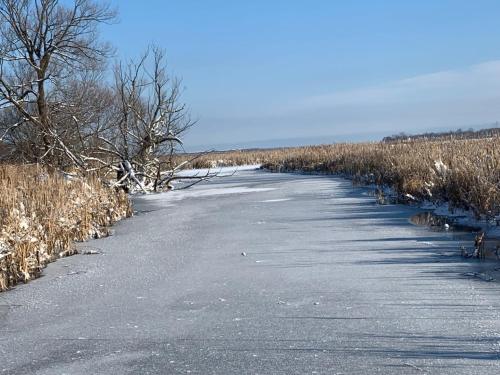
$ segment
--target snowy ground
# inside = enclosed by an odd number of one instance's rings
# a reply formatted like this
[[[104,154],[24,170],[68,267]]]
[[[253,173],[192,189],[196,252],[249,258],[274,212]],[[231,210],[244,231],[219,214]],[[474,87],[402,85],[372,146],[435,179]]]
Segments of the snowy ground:
[[[471,234],[432,232],[407,222],[416,209],[406,206],[376,204],[363,188],[352,188],[349,181],[333,177],[274,174],[257,171],[244,171],[224,179],[215,179],[188,190],[135,198],[137,215],[116,225],[116,236],[81,244],[83,248],[96,250],[100,254],[69,257],[50,265],[42,278],[0,296],[0,374],[188,374],[500,374],[500,284],[483,280],[499,263],[461,260],[458,249],[462,243],[470,243]]]

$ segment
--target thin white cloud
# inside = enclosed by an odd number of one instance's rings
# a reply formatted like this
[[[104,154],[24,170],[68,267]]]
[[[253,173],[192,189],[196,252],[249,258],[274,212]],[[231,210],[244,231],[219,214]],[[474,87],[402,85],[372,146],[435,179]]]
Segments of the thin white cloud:
[[[301,110],[327,108],[350,107],[354,109],[361,109],[367,106],[380,105],[416,104],[424,102],[435,103],[427,108],[433,110],[428,114],[433,115],[437,103],[450,103],[456,100],[464,101],[464,99],[469,99],[472,107],[475,103],[480,102],[484,99],[500,98],[500,60],[471,66],[465,69],[445,71],[422,75],[387,83],[379,86],[363,88],[306,98],[294,108]]]
[[[500,60],[470,66],[466,68],[432,73],[386,83],[376,86],[307,97],[285,104],[280,107],[264,108],[258,105],[248,106],[252,111],[236,111],[205,122],[204,140],[210,142],[224,142],[318,136],[324,135],[341,136],[356,134],[362,138],[363,134],[391,134],[402,131],[413,133],[431,129],[467,127],[475,125],[490,124],[500,119]]]

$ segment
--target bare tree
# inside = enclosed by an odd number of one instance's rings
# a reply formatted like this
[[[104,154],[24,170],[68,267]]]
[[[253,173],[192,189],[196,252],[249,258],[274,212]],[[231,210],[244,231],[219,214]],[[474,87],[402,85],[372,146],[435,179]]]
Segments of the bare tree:
[[[191,119],[187,107],[181,100],[181,81],[168,75],[164,51],[153,46],[146,51],[137,62],[123,63],[118,64],[115,69],[116,122],[115,126],[107,127],[106,134],[98,134],[98,139],[101,143],[98,150],[108,155],[115,155],[120,161],[119,180],[133,182],[140,186],[142,190],[157,189],[171,181],[174,173],[177,169],[168,162],[168,157],[172,155],[177,147],[182,145],[181,137],[194,123]]]
[[[72,151],[72,147],[64,142],[64,135],[69,132],[67,121],[61,129],[61,122],[56,119],[57,115],[66,112],[69,105],[57,90],[65,86],[68,79],[80,72],[100,69],[105,62],[111,51],[108,45],[99,42],[97,28],[100,23],[113,21],[115,13],[108,5],[89,0],[75,0],[71,7],[62,4],[57,0],[0,0],[0,109],[3,119],[0,140],[17,146],[24,145],[23,151],[25,159],[59,166],[64,159],[76,166],[84,169],[84,160]]]
[[[194,184],[214,175],[210,171],[201,176],[181,177],[175,174],[183,166],[174,166],[171,161],[176,148],[182,147],[181,136],[193,124],[186,106],[181,100],[181,81],[168,75],[164,51],[156,47],[149,47],[137,62],[121,63],[114,68],[114,83],[105,83],[106,63],[112,51],[108,45],[98,40],[98,25],[114,21],[115,12],[106,4],[92,0],[73,0],[71,7],[57,0],[0,0],[0,143],[8,146],[22,162],[40,162],[63,170],[76,168],[83,173],[99,170],[101,176],[117,173],[117,186],[137,186],[144,192],[170,186],[172,180],[189,178]]]

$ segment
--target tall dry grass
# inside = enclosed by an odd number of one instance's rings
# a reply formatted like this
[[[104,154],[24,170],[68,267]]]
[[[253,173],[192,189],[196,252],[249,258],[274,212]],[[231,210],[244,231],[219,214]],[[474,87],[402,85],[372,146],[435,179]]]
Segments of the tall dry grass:
[[[68,180],[58,173],[51,173],[39,166],[0,165],[0,290],[4,290],[21,281],[25,282],[37,276],[47,263],[59,257],[75,252],[74,241],[82,241],[92,237],[106,235],[109,226],[118,220],[131,215],[131,208],[128,198],[125,194],[106,187],[96,178],[76,179]]]
[[[449,202],[451,207],[472,210],[477,217],[491,218],[500,214],[500,138],[496,136],[490,138],[453,140],[447,139],[417,140],[388,143],[382,142],[376,143],[341,144],[265,150],[242,151],[208,154],[196,160],[192,167],[213,167],[223,165],[234,165],[260,163],[268,170],[279,172],[306,172],[340,174],[360,182],[388,186],[401,196],[409,195],[419,200],[429,200],[435,202]]]
[[[418,199],[447,202],[453,207],[471,210],[478,216],[492,217],[500,214],[500,138],[447,141],[420,141],[393,143],[344,144],[298,149],[290,153],[283,159],[269,160],[264,166],[272,170],[311,171],[345,174],[361,181],[391,187],[400,195],[410,195]]]
[[[270,160],[276,160],[287,155],[287,152],[295,149],[291,148],[281,148],[279,149],[267,149],[245,150],[221,151],[216,151],[203,154],[195,158],[196,155],[192,154],[179,154],[174,156],[173,161],[174,166],[190,160],[194,158],[195,159],[184,165],[184,169],[195,168],[193,169],[213,168],[231,166],[236,166],[256,164],[263,164]]]

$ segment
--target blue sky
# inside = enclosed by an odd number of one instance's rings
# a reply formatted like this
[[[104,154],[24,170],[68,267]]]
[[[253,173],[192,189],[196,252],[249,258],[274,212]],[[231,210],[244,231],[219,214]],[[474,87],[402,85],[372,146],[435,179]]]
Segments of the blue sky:
[[[118,24],[103,28],[103,38],[115,44],[119,57],[137,57],[151,41],[165,48],[172,74],[183,78],[184,97],[198,123],[185,138],[188,147],[270,145],[278,139],[301,139],[294,142],[372,139],[401,131],[414,132],[430,129],[467,127],[500,121],[500,1],[422,0],[417,1],[375,0],[328,1],[310,0],[227,1],[218,0],[148,1],[114,0],[120,15]]]

